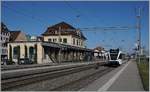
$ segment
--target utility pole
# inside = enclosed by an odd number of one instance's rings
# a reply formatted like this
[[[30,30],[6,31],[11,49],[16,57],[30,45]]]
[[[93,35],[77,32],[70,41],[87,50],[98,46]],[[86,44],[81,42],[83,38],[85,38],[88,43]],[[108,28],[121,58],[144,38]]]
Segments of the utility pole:
[[[61,27],[59,27],[59,34],[58,41],[60,49],[59,50],[59,54],[58,52],[59,55],[59,60],[58,61],[60,64],[61,60]]]
[[[138,8],[137,11],[137,16],[136,14],[137,22],[136,26],[138,34],[136,35],[138,36],[137,39],[138,48],[139,62],[140,62],[141,48],[141,8]]]

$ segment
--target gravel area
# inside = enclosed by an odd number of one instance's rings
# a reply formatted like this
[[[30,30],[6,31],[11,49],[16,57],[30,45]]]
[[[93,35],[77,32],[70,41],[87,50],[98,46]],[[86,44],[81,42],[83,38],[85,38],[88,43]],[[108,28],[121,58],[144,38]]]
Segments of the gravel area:
[[[74,91],[79,89],[84,86],[93,81],[97,78],[101,76],[99,75],[103,76],[101,75],[106,74],[101,72],[104,71],[106,69],[107,69],[106,72],[109,72],[110,70],[111,69],[103,66],[100,66],[99,69],[91,68],[87,70],[78,72],[76,73],[71,74],[67,75],[52,79],[49,79],[37,82],[38,83],[34,83],[27,85],[19,86],[14,88],[10,88],[9,90],[16,91],[46,91],[59,90],[57,91],[61,90],[65,91],[67,90],[71,90],[69,91],[73,90]],[[92,75],[95,77],[90,77]],[[74,81],[78,81],[77,83]],[[69,84],[73,84],[72,86]],[[76,88],[74,89],[71,88]],[[85,79],[87,80],[84,80]],[[83,80],[85,81],[82,81]],[[71,86],[68,86],[69,85]],[[80,86],[81,85],[83,86]]]
[[[113,68],[106,68],[104,69],[99,69],[94,72],[93,73],[93,74],[86,76],[76,81],[71,82],[60,87],[53,89],[53,91],[77,91],[81,89],[82,88],[83,88],[94,81],[100,77],[113,70]]]

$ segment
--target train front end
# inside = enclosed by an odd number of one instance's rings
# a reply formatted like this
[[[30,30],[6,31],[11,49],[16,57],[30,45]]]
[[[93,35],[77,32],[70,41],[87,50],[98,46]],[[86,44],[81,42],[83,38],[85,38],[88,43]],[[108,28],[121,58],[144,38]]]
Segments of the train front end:
[[[109,57],[108,64],[111,65],[121,65],[122,63],[122,53],[123,52],[119,51],[119,49],[110,49],[109,53]]]

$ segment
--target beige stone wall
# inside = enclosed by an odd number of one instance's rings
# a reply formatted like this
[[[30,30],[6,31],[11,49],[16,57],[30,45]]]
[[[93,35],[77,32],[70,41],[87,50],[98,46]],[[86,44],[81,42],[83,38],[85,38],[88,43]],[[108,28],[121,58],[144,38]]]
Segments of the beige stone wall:
[[[58,39],[59,39],[59,36],[44,36],[44,41],[48,41],[48,39],[52,39],[52,42],[53,42],[53,39],[57,39],[56,43],[59,43],[59,40]],[[67,39],[67,43],[65,44],[72,45],[72,40],[71,40],[72,37],[71,37],[71,35],[68,35],[68,36],[61,36],[62,42],[65,37]],[[63,43],[63,42],[62,43]]]
[[[17,46],[20,46],[20,58],[25,58],[25,46],[27,46],[27,54],[29,58],[29,49],[30,47],[34,47],[35,45],[36,44],[37,44],[37,63],[40,64],[42,63],[43,54],[44,52],[42,51],[44,51],[42,46],[40,42],[39,43],[32,43],[28,42],[30,43],[26,42],[19,43],[15,42],[17,43],[8,43],[8,60],[9,58],[9,51],[10,53],[9,49],[9,45],[13,46],[12,47],[12,55],[13,61],[15,61],[17,60],[13,58],[14,54],[13,56],[13,48]]]
[[[24,44],[20,44],[20,58],[24,58],[25,56],[25,45]]]
[[[43,63],[44,51],[43,47],[42,47],[41,43],[38,43],[37,46],[37,62],[38,64],[42,64]]]
[[[25,46],[27,46],[27,55],[29,59],[29,48],[31,47],[35,47],[35,43],[37,46],[37,64],[48,63],[51,61],[47,61],[49,60],[45,58],[45,55],[47,55],[52,58],[55,59],[56,62],[58,62],[58,57],[59,57],[58,53],[59,49],[58,48],[54,48],[48,47],[50,48],[45,50],[49,50],[44,52],[44,47],[42,46],[42,42],[16,42],[12,43],[8,43],[8,59],[9,57],[9,51],[10,53],[9,45],[13,46],[12,47],[12,58],[14,62],[15,60],[17,64],[17,59],[13,58],[14,54],[13,56],[13,48],[17,46],[20,46],[20,58],[25,58]],[[61,53],[60,57],[61,61],[69,61],[78,60],[82,60],[82,59],[84,55],[83,54],[85,53],[82,53],[78,50],[70,50],[66,51],[61,51]]]
[[[71,38],[72,42],[71,44],[74,46],[81,47],[83,47],[84,49],[85,45],[85,40],[77,38],[78,37],[73,37]],[[73,39],[75,39],[75,44],[73,44]],[[78,41],[79,44],[77,46],[77,39]]]
[[[84,49],[85,45],[85,41],[82,39],[76,38],[78,37],[74,37],[71,35],[67,35],[69,36],[61,36],[62,40],[63,38],[67,38],[67,44],[70,45],[76,46],[79,47],[83,47]],[[48,41],[48,39],[52,39],[52,43],[53,41],[53,39],[57,39],[57,42],[55,43],[60,43],[58,42],[59,36],[44,36],[44,41]],[[75,39],[75,44],[73,44],[73,39]],[[80,42],[77,46],[77,39],[79,43]],[[62,41],[62,43],[63,43],[63,42]],[[81,45],[81,43],[82,43],[82,44]]]

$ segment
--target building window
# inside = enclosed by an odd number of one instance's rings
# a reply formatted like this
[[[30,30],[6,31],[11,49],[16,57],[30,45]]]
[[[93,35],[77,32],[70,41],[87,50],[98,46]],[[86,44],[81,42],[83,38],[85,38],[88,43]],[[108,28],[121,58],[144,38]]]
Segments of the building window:
[[[78,44],[78,39],[77,41],[77,46]]]
[[[81,46],[83,46],[83,42],[81,40]]]
[[[75,45],[75,39],[73,39],[73,45]]]
[[[55,38],[54,37],[53,42],[56,42],[58,40]]]
[[[14,47],[13,52],[14,55],[17,55],[18,51],[18,48],[16,47]]]
[[[51,42],[51,39],[48,39],[49,42]]]
[[[34,57],[35,49],[32,47],[30,47],[29,50],[29,58],[32,59]]]
[[[63,41],[63,43],[67,43],[67,38],[64,38]]]
[[[5,49],[2,49],[2,53],[5,53]]]
[[[62,39],[60,37],[59,42],[62,42]]]
[[[8,38],[6,38],[6,41],[8,41]]]
[[[13,48],[13,58],[15,59],[20,58],[20,46],[17,46]]]

